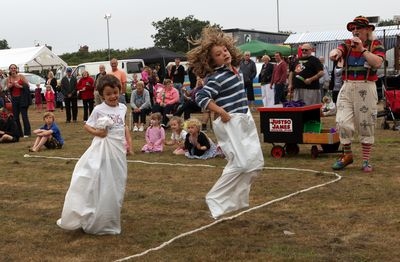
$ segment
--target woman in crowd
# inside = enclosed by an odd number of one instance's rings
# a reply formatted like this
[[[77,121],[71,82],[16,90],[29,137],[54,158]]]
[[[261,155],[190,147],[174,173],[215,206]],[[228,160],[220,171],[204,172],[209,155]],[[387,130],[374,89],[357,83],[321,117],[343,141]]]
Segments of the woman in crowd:
[[[82,77],[78,82],[77,86],[77,90],[79,93],[79,97],[82,99],[83,103],[83,109],[84,113],[83,120],[84,122],[87,121],[88,117],[92,112],[94,107],[94,80],[91,76],[90,78],[88,71],[83,71],[82,73]]]
[[[12,109],[15,121],[16,121],[20,135],[20,137],[29,137],[31,134],[31,126],[29,121],[28,112],[28,108],[32,103],[32,99],[29,88],[29,84],[26,78],[22,75],[18,73],[18,67],[14,64],[9,65],[9,76],[7,79],[7,88],[11,94],[12,102]],[[24,127],[24,131],[22,131],[22,126],[20,120],[20,116],[21,114]]]

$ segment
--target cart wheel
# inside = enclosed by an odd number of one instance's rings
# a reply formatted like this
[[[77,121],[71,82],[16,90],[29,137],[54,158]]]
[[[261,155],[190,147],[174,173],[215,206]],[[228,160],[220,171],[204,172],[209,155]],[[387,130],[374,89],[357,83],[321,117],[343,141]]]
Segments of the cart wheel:
[[[333,153],[337,152],[340,145],[340,142],[332,144],[321,144],[322,149],[324,153]]]
[[[315,145],[314,144],[311,148],[311,155],[313,159],[317,158],[319,153],[318,147]]]
[[[280,146],[273,146],[273,148],[271,150],[271,156],[275,158],[282,158],[285,154],[285,152],[284,147]]]
[[[297,144],[293,143],[289,143],[285,145],[286,151],[286,152],[289,156],[293,156],[298,154],[299,152],[299,146]]]

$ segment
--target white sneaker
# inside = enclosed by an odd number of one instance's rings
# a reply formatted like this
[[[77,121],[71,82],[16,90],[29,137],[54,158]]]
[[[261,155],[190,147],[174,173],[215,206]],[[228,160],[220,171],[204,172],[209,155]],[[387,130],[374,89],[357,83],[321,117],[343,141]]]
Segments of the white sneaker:
[[[134,126],[133,131],[135,132],[139,131],[138,127],[136,126]]]
[[[142,126],[140,126],[138,130],[139,132],[143,132],[144,131],[144,127]]]

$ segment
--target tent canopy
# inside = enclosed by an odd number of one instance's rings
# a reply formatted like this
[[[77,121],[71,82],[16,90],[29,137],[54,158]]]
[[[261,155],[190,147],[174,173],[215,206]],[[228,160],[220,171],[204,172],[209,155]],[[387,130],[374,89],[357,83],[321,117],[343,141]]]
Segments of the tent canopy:
[[[158,63],[165,68],[165,67],[168,63],[169,62],[174,61],[174,59],[178,57],[185,61],[185,55],[183,55],[166,49],[155,47],[150,47],[152,48],[145,49],[139,52],[132,57],[130,58],[143,59],[146,65],[147,64],[154,64]]]
[[[275,52],[281,52],[282,56],[288,56],[292,54],[292,51],[290,47],[286,46],[267,43],[257,40],[253,40],[249,42],[239,46],[238,47],[242,52],[249,51],[251,54],[251,56],[260,56],[267,55],[271,57],[274,56]]]
[[[45,46],[40,46],[36,47],[20,48],[6,49],[0,50],[0,69],[8,69],[10,64],[15,64],[19,67],[19,71],[21,72],[25,71],[25,67],[27,66],[29,70],[39,70],[55,68],[62,67],[67,67],[67,64],[47,47]]]

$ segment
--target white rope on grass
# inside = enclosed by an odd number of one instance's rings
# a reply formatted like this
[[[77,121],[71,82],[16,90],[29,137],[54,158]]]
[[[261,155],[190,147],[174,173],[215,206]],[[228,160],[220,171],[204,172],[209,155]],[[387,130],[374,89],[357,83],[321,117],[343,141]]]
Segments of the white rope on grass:
[[[240,212],[234,215],[228,217],[224,217],[215,221],[211,223],[190,231],[181,234],[165,242],[158,246],[144,251],[140,253],[129,256],[116,260],[114,262],[126,261],[130,259],[140,257],[145,255],[150,252],[159,250],[170,244],[175,241],[186,236],[202,231],[220,223],[225,221],[232,220],[236,218],[245,214],[283,200],[293,197],[299,194],[303,193],[322,187],[326,186],[330,184],[335,183],[342,179],[342,176],[334,172],[318,171],[310,169],[304,169],[281,167],[263,167],[263,169],[268,170],[284,170],[299,171],[315,173],[319,173],[329,175],[334,175],[337,177],[335,179],[327,182],[306,188],[292,193],[276,199],[271,200],[265,203],[253,207]],[[191,166],[213,167],[217,167],[212,165],[192,164],[173,163],[151,162],[136,160],[127,160],[128,162],[135,163],[139,163],[157,165],[165,165],[186,166],[193,167]],[[29,158],[41,158],[54,159],[73,160],[77,160],[80,158],[69,158],[63,157],[47,156],[33,155],[25,154],[24,157]]]
[[[191,164],[176,163],[156,162],[151,162],[139,160],[127,160],[127,162],[132,163],[139,163],[153,165],[161,165],[178,166],[197,167],[215,167],[217,166],[202,164]],[[35,155],[25,154],[24,157],[27,158],[41,158],[52,159],[71,160],[79,160],[79,158],[66,157],[48,156]]]
[[[274,203],[279,202],[297,195],[318,188],[326,186],[330,184],[335,183],[343,178],[338,174],[333,172],[317,171],[309,169],[287,168],[281,167],[283,168],[273,167],[265,167],[262,169],[279,170],[283,170],[302,171],[335,175],[336,177],[335,179],[327,182],[306,188],[276,199],[274,199],[262,204],[245,210],[239,213],[232,216],[222,218],[215,221],[211,223],[193,230],[183,233],[165,242],[158,246],[144,251],[140,253],[128,256],[114,261],[117,262],[126,261],[130,259],[140,257],[145,255],[150,252],[159,250],[170,244],[175,241],[186,236],[199,232],[211,227],[224,221],[232,220],[242,215],[264,207],[270,205]]]

